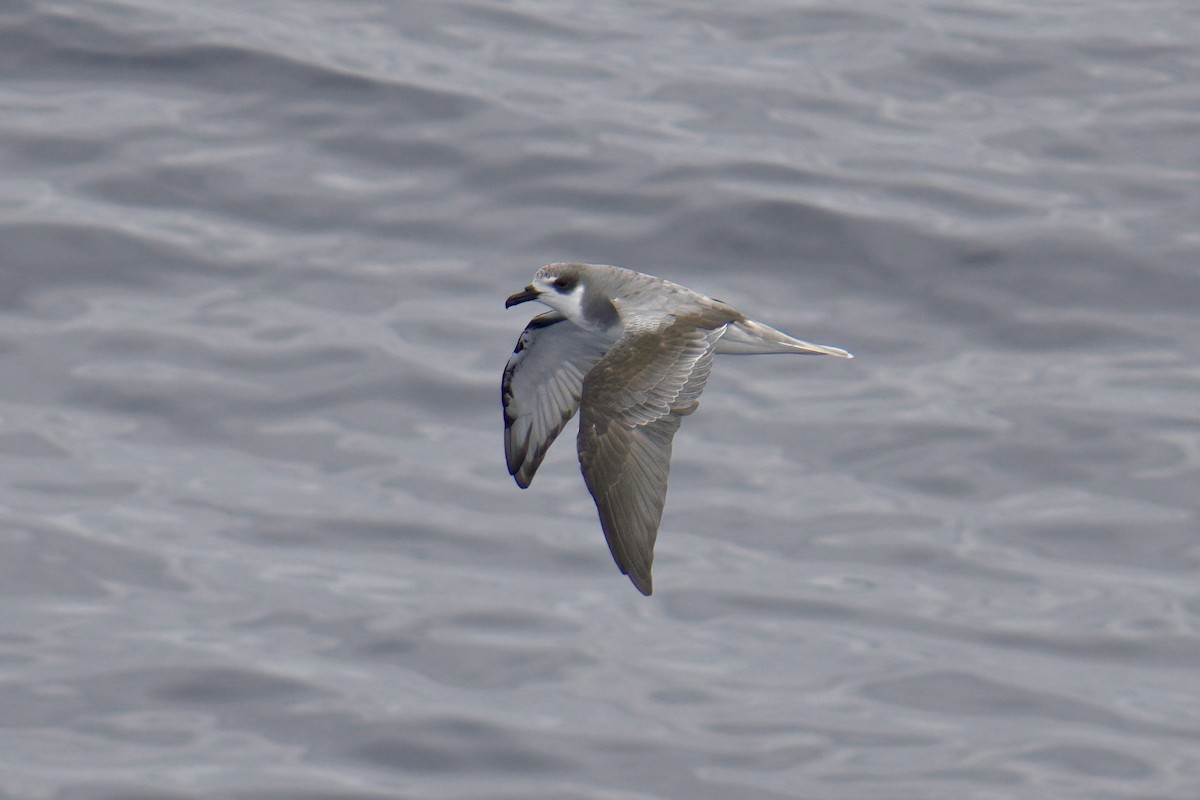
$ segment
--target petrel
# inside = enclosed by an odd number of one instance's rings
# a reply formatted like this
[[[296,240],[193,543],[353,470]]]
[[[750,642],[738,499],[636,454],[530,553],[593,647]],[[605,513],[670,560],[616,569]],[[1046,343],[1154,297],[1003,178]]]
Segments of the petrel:
[[[653,550],[666,496],[672,440],[684,417],[695,411],[716,353],[745,354],[789,353],[853,358],[846,350],[799,340],[746,316],[729,305],[657,277],[614,266],[556,262],[540,268],[527,288],[506,298],[506,308],[535,299],[554,310],[535,317],[523,331],[502,375],[502,398],[507,466],[519,486],[527,489],[552,442],[578,409],[580,415],[577,448],[583,476],[597,507],[602,528],[615,563],[643,595],[651,595]]]

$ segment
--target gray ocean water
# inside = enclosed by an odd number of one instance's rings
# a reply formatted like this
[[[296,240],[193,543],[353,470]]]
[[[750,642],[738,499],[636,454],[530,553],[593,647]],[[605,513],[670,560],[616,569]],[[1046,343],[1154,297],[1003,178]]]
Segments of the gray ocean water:
[[[1196,800],[1200,788],[1200,7],[1190,1],[1051,3],[999,0],[656,2],[5,0],[0,10],[0,798],[72,800],[241,798],[494,800],[1119,798]],[[680,282],[803,338],[852,349],[857,359],[719,358],[701,407],[679,432],[651,599],[641,597],[611,563],[566,432],[527,492],[506,475],[501,446],[499,374],[532,309],[502,307],[542,263],[558,259],[621,264]]]

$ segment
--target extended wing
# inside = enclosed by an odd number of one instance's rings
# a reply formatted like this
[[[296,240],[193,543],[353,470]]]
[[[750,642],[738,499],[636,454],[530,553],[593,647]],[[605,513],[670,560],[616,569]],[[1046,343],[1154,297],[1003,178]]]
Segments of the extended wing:
[[[617,565],[643,594],[651,595],[653,550],[665,501],[673,438],[684,416],[694,411],[711,369],[715,346],[727,327],[721,323],[712,328],[698,327],[694,322],[674,324],[620,339],[584,378],[578,446],[579,456],[586,483],[596,503],[605,536]]]
[[[503,373],[502,400],[505,429],[505,450],[508,468],[519,486],[527,488],[551,444],[578,408],[585,375],[604,354],[610,343],[568,321],[560,313],[552,311],[535,317],[523,331]]]

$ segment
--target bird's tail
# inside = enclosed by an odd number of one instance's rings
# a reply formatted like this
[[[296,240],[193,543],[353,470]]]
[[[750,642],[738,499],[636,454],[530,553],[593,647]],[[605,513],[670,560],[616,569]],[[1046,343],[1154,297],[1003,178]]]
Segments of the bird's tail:
[[[756,354],[785,353],[830,355],[845,358],[853,358],[852,354],[840,348],[810,343],[790,336],[769,326],[748,319],[729,324],[716,347],[716,353],[733,354]]]

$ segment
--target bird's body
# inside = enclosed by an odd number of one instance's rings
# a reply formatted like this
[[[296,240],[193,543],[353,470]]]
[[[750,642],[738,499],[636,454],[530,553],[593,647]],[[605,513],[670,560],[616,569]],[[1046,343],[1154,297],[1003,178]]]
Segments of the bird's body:
[[[651,594],[653,549],[666,495],[672,441],[683,417],[695,411],[716,353],[747,354],[784,353],[819,354],[853,357],[844,350],[805,342],[749,319],[731,306],[665,280],[618,267],[572,263],[544,265],[526,289],[507,298],[506,307],[536,299],[555,310],[534,318],[524,330],[504,371],[502,386],[507,468],[522,488],[528,487],[549,446],[577,410],[581,413],[577,446],[582,473],[595,502],[614,561],[644,595]]]

